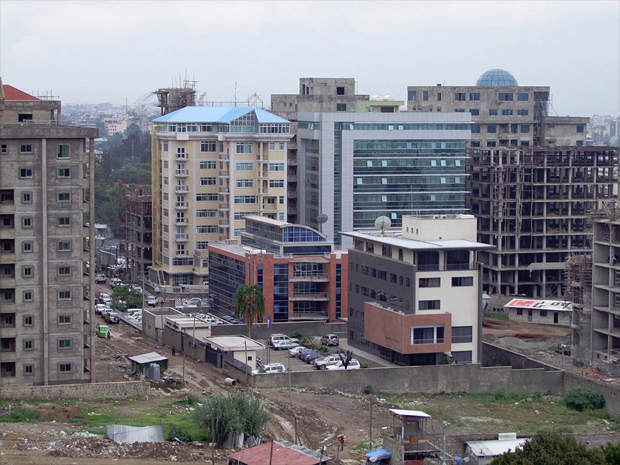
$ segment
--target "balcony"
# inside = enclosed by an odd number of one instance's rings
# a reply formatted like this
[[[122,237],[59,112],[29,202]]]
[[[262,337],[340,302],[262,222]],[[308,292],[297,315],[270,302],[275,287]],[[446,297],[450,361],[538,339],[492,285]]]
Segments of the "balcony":
[[[188,219],[178,218],[176,220],[176,226],[189,226],[189,222],[186,220]]]
[[[230,177],[230,174],[228,170],[220,170],[219,172],[219,176],[222,177],[226,178]]]
[[[184,234],[177,234],[176,237],[176,241],[179,242],[186,242],[189,240],[189,236]]]
[[[224,211],[229,211],[230,209],[229,204],[225,202],[220,202],[219,206],[219,210]]]
[[[0,252],[0,264],[14,264],[16,259],[16,256],[14,252],[6,252],[2,251],[4,252]]]
[[[263,207],[259,207],[259,211],[261,212],[274,213],[278,213],[277,205],[273,204],[275,205],[264,205]]]
[[[187,154],[183,153],[184,154],[177,153],[175,157],[175,160],[179,160],[184,161],[188,160],[188,158]]]
[[[176,209],[183,210],[189,209],[188,208],[190,203],[182,201],[179,201],[175,203]]]
[[[189,170],[176,170],[175,172],[175,176],[184,178],[189,176]]]
[[[221,218],[220,220],[219,218],[219,223],[218,223],[220,227],[225,227],[223,228],[230,227],[229,222],[229,220]]]
[[[299,274],[295,273],[289,280],[291,282],[329,282],[329,276],[322,274],[313,275]]]
[[[230,159],[230,155],[227,153],[220,153],[219,156],[219,160],[226,161],[228,161]]]
[[[328,301],[330,296],[325,292],[319,292],[315,293],[295,293],[289,296],[289,300],[296,301]]]
[[[289,317],[289,320],[296,320],[300,321],[304,320],[307,321],[311,320],[322,321],[327,320],[328,316],[327,312],[293,312],[292,316]]]
[[[175,256],[175,258],[179,259],[190,258],[190,255],[185,252],[181,253],[177,252]]]
[[[177,185],[175,188],[175,193],[180,194],[185,194],[189,193],[189,188],[186,186],[181,186]]]

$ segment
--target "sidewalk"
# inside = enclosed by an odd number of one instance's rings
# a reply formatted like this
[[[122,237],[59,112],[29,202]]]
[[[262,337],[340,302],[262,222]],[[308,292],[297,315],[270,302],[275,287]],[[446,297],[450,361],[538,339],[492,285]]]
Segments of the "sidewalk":
[[[340,338],[340,343],[339,347],[342,351],[346,351],[350,350],[358,360],[365,360],[370,362],[371,366],[388,367],[395,366],[388,361],[384,360],[378,356],[372,354],[364,351],[358,348],[353,347],[349,345]]]

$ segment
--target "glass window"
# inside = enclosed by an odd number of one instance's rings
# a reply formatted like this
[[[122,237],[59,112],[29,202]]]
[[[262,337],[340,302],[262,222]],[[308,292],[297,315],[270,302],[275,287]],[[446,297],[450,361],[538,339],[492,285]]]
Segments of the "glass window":
[[[216,141],[201,141],[201,152],[216,152]]]
[[[272,172],[283,172],[284,170],[284,163],[269,163],[269,171]]]
[[[69,149],[69,145],[58,145],[57,148],[57,158],[69,158],[70,156]]]
[[[498,109],[489,109],[489,116],[497,116],[498,114]]]
[[[440,308],[440,300],[420,300],[419,303],[419,310],[439,310]]]
[[[269,183],[269,187],[272,188],[283,188],[284,186],[284,180],[270,180]]]
[[[529,99],[529,94],[527,93],[518,93],[518,101],[528,101]]]
[[[470,109],[469,111],[472,116],[479,116],[480,114],[480,110],[478,109]]]
[[[480,93],[470,93],[470,101],[480,101]]]
[[[577,125],[577,127],[576,132],[579,133],[583,133],[585,128],[584,125]]]
[[[200,161],[200,169],[217,169],[217,162],[215,161]]]
[[[253,143],[249,142],[237,142],[236,145],[236,153],[239,154],[249,154],[253,153]]]
[[[520,116],[528,116],[529,112],[529,110],[527,109],[518,109],[517,111],[517,115]]]
[[[497,131],[497,126],[495,125],[487,125],[487,133],[496,133]]]
[[[455,95],[455,101],[466,101],[466,93],[462,92],[456,92]]]
[[[471,127],[471,133],[480,133],[481,131],[481,126],[477,124],[472,124]]]
[[[253,169],[253,163],[242,162],[238,162],[237,164],[236,162],[236,170],[239,171],[252,171]]]
[[[473,339],[473,332],[471,326],[452,326],[452,343],[471,343]]]
[[[513,101],[513,93],[506,93],[500,92],[498,95],[498,100],[501,101]]]
[[[452,277],[452,286],[455,287],[464,287],[473,286],[473,277]]]
[[[408,100],[411,101],[415,101],[417,98],[417,91],[408,91]]]
[[[429,92],[427,91],[423,91],[423,101],[428,101],[429,97]]]
[[[347,109],[347,104],[345,103],[337,103],[336,108],[337,111],[346,111]]]
[[[20,177],[23,178],[32,178],[33,176],[33,170],[30,168],[21,168],[20,171]]]
[[[505,116],[512,116],[513,114],[513,109],[502,109],[502,115]]]
[[[441,278],[420,278],[419,281],[419,287],[422,288],[436,287],[440,287]]]
[[[530,131],[530,125],[528,124],[524,124],[522,125],[521,126],[521,133],[529,133]]]

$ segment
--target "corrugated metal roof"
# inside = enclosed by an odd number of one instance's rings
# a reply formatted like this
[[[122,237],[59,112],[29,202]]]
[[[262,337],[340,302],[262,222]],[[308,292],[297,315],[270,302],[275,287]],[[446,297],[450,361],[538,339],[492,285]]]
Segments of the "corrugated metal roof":
[[[150,352],[152,353],[143,354],[135,356],[128,357],[128,359],[135,362],[139,364],[151,363],[163,361],[167,360],[167,358],[155,352]]]
[[[431,416],[422,411],[408,410],[394,409],[390,409],[390,413],[391,412],[396,415],[406,417],[416,417],[431,418]]]
[[[273,443],[273,456],[271,457],[272,450],[271,445],[271,441],[252,448],[243,450],[228,456],[230,460],[237,461],[241,464],[248,465],[263,465],[271,463],[273,465],[317,465],[320,461],[321,454],[302,446],[296,445],[287,441],[281,440],[275,440]],[[326,462],[332,459],[324,454],[321,462]]]
[[[530,438],[523,438],[525,439],[503,440],[471,441],[465,443],[477,457],[493,457],[501,455],[507,452],[510,450],[514,452],[517,447],[522,447]]]
[[[37,101],[41,99],[35,97],[9,85],[2,85],[6,102],[7,101]]]
[[[253,111],[255,112],[257,119],[259,123],[288,123],[289,121],[264,110],[250,107],[211,107],[195,106],[193,107],[186,107],[152,120],[156,123],[227,123],[244,115]]]

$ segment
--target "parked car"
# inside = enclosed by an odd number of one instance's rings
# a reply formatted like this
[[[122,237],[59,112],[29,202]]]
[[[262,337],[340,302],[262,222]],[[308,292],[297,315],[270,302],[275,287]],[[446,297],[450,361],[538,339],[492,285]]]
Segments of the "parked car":
[[[147,304],[150,306],[156,306],[158,303],[158,298],[155,296],[151,295],[147,297]]]
[[[319,353],[315,351],[312,352],[304,357],[304,361],[308,363],[312,363],[314,360],[322,357],[322,354]]]
[[[313,358],[317,358],[321,355],[319,353],[313,350],[307,350],[309,351],[305,351],[301,358],[301,360],[308,362],[312,361],[308,359],[310,358],[310,357],[315,355],[317,356]]]
[[[303,350],[307,350],[307,348],[302,346],[299,346],[299,345],[290,349],[289,350],[289,354],[291,357],[295,357],[298,356],[299,352]]]
[[[337,364],[326,366],[326,369],[331,371],[344,370],[345,370],[344,364],[340,360]],[[360,363],[356,360],[352,359],[349,363],[346,369],[349,370],[356,369],[360,369],[361,367]]]
[[[110,330],[109,326],[104,324],[99,324],[97,325],[96,326],[96,335],[99,337],[105,338],[107,337]]]
[[[273,363],[271,364],[264,365],[258,370],[253,370],[252,374],[266,373],[264,374],[275,373],[282,373],[286,371],[286,370],[283,364],[279,363]]]
[[[309,352],[313,351],[313,349],[307,348],[303,350],[301,350],[297,353],[297,357],[302,360],[303,360],[303,357]]]
[[[143,292],[142,287],[138,286],[132,286],[133,290],[140,294],[144,293]]]
[[[119,278],[111,278],[110,280],[110,284],[112,288],[119,286],[123,284],[122,280]]]
[[[108,309],[108,307],[106,305],[102,304],[96,304],[95,308],[95,312],[96,314],[101,315],[104,310]]]
[[[338,355],[332,355],[317,359],[312,362],[312,364],[316,366],[317,369],[325,369],[327,366],[334,365],[342,360],[340,358]]]
[[[100,303],[104,304],[105,305],[111,304],[111,298],[109,294],[103,293],[99,296]]]
[[[321,338],[321,343],[322,345],[331,346],[339,346],[339,338],[337,335],[333,334],[329,334],[324,336]]]
[[[120,315],[113,311],[109,311],[111,312],[107,312],[104,318],[107,323],[110,324],[116,324],[120,322]]]
[[[270,346],[274,346],[275,342],[280,341],[285,341],[299,343],[299,340],[295,338],[291,338],[288,336],[281,334],[272,334],[269,340],[269,344]]]
[[[276,350],[287,350],[298,346],[300,345],[296,342],[292,342],[284,340],[280,341],[276,341],[272,347]]]
[[[107,280],[105,274],[98,274],[95,279],[95,282],[98,284],[105,284]]]

